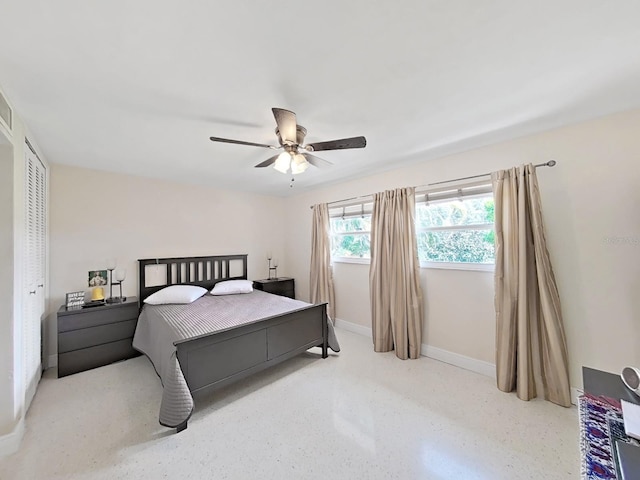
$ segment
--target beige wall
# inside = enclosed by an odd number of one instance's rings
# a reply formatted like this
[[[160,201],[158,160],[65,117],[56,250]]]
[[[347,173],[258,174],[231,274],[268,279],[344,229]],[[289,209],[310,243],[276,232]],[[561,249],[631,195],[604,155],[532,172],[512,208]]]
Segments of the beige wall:
[[[561,296],[570,357],[571,385],[580,386],[582,364],[618,373],[626,365],[640,365],[640,213],[640,110],[635,110],[426,162],[393,170],[391,158],[388,172],[302,194],[288,201],[286,218],[290,273],[296,277],[299,295],[308,298],[311,204],[368,194],[390,188],[424,184],[493,171],[524,163],[539,163],[554,159],[558,161],[557,167],[537,169],[546,225],[548,244]],[[426,316],[423,343],[475,359],[494,362],[493,280],[491,273],[422,269],[421,274],[425,295]],[[337,318],[370,327],[367,265],[337,264],[335,268]]]
[[[64,302],[66,292],[81,290],[89,291],[87,284],[87,270],[106,268],[106,258],[117,257],[118,266],[128,270],[123,290],[125,296],[137,295],[137,258],[248,253],[248,278],[267,278],[266,250],[272,250],[277,258],[282,259],[278,271],[281,276],[287,274],[287,264],[283,247],[284,225],[283,205],[284,199],[117,174],[54,164],[51,169],[50,243],[51,301],[44,355],[56,355],[55,312]]]
[[[421,269],[421,284],[426,297],[425,304],[424,342],[432,346],[487,362],[493,363],[493,348],[495,332],[493,317],[493,274],[488,272],[462,272],[458,270],[428,269]],[[334,268],[334,280],[336,292],[337,318],[370,328],[370,306],[368,277],[369,265],[359,264],[335,263]],[[453,295],[464,297],[466,301],[447,302],[438,300],[451,298]],[[307,287],[299,292],[308,295],[308,282]],[[468,331],[468,334],[460,335],[460,331]],[[447,321],[437,321],[445,317]],[[473,318],[473,322],[468,321]]]

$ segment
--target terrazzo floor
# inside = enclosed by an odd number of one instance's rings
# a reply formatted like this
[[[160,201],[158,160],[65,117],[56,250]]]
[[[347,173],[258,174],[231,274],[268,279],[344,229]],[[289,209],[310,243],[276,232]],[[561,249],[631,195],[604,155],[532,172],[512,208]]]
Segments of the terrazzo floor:
[[[342,351],[322,361],[316,349],[196,401],[196,409],[186,430],[178,434],[157,424],[161,391],[160,382],[146,356],[58,379],[54,369],[45,373],[26,419],[26,432],[19,452],[0,459],[0,479],[156,479],[165,478],[220,479],[562,479],[579,478],[578,420],[576,407],[566,409],[538,399],[526,403],[496,389],[493,379],[424,357],[414,361],[400,361],[393,353],[375,354],[369,338],[337,329]]]

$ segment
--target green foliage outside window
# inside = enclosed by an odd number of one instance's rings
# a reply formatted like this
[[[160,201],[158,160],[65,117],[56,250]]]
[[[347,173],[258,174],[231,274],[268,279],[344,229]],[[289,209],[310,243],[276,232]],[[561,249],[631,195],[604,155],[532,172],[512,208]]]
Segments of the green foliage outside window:
[[[339,217],[331,219],[331,229],[333,233],[362,232],[368,232],[371,228],[371,215],[366,215],[363,217],[344,218]]]
[[[332,241],[332,257],[361,258],[370,258],[370,241],[371,215],[343,218],[339,217],[331,219]]]
[[[484,263],[494,263],[494,256],[493,231],[489,230],[458,230],[456,231],[434,231],[418,233],[418,252],[420,261],[443,262]]]
[[[495,240],[493,227],[494,219],[494,203],[493,198],[484,197],[430,204],[418,204],[416,210],[416,216],[419,257],[421,261],[468,263],[493,263],[495,258],[494,244]],[[474,228],[463,228],[466,226],[477,226]],[[484,225],[487,228],[477,228]]]
[[[494,202],[491,196],[425,204],[421,203],[416,205],[416,226],[418,246],[418,253],[420,261],[464,263],[480,263],[489,264],[494,263]],[[350,217],[336,217],[331,219],[332,243],[332,257],[353,258],[370,258],[370,243],[371,215]]]
[[[334,236],[332,239],[332,257],[363,258],[370,258],[370,235],[368,234],[358,234]]]

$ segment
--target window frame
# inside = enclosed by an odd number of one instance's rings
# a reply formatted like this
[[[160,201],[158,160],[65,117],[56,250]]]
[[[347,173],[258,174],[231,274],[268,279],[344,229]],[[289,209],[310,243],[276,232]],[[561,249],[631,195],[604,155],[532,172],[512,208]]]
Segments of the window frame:
[[[478,198],[494,198],[491,184],[487,182],[479,182],[460,188],[451,188],[446,191],[431,193],[424,193],[424,200],[416,201],[416,207],[421,203],[445,203],[457,200],[462,200]],[[443,262],[424,260],[420,260],[420,267],[430,269],[462,270],[477,271],[486,271],[491,272],[495,271],[495,257],[493,263],[463,262]],[[437,231],[453,231],[476,230],[484,230],[491,229],[495,231],[495,222],[493,223],[432,227],[424,227],[420,228],[416,226],[416,235],[426,232]],[[478,192],[473,193],[472,188],[476,188]]]
[[[493,198],[493,193],[491,182],[487,179],[461,185],[450,186],[416,192],[416,207],[422,203],[436,203],[448,202],[456,199]],[[340,203],[329,208],[330,218],[341,218],[357,217],[363,215],[372,215],[373,204],[372,197],[361,197],[360,201]],[[491,263],[463,262],[440,262],[420,260],[420,268],[425,269],[459,270],[493,272],[495,268],[495,261]],[[495,229],[495,223],[419,228],[416,224],[416,235],[423,232],[434,231],[477,230]],[[370,264],[371,257],[339,257],[331,255],[331,263]],[[341,236],[345,235],[364,234],[371,235],[371,230],[354,231],[337,233],[331,229],[330,233],[332,237],[336,235]]]
[[[367,216],[371,218],[372,215],[373,203],[372,199],[365,197],[365,199],[356,202],[344,203],[329,208],[330,228],[331,226],[331,219],[338,218],[346,219],[359,217],[363,218]],[[335,263],[370,264],[370,257],[351,257],[335,256],[331,255],[331,262]],[[371,230],[359,230],[343,232],[334,232],[331,228],[330,233],[332,243],[334,236],[361,235],[368,235],[370,243]],[[333,252],[333,243],[331,249]]]

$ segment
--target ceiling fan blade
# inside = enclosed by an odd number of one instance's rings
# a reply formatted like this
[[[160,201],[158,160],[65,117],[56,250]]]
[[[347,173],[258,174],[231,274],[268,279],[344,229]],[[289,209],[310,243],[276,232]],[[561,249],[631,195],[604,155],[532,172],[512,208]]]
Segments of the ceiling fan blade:
[[[276,108],[272,108],[273,113],[278,127],[279,133],[283,143],[297,144],[297,121],[295,113],[285,109]]]
[[[316,156],[312,155],[308,153],[302,153],[302,154],[309,163],[314,166],[317,167],[321,168],[321,167],[333,165],[334,164],[330,162]]]
[[[257,168],[267,167],[273,164],[274,164],[277,159],[281,154],[278,154],[254,166]]]
[[[313,143],[306,145],[305,148],[309,149],[310,146],[310,151],[335,150],[341,149],[362,148],[366,147],[366,140],[364,136],[358,136],[360,137],[355,137],[323,142]]]
[[[236,140],[222,138],[216,137],[210,137],[210,141],[227,143],[244,145],[261,147],[273,149],[279,149],[280,147],[270,145],[251,142]]]

